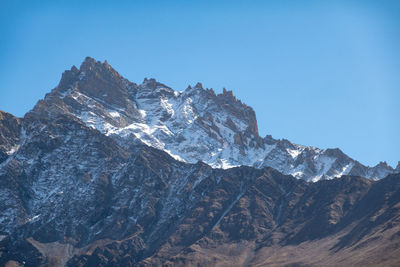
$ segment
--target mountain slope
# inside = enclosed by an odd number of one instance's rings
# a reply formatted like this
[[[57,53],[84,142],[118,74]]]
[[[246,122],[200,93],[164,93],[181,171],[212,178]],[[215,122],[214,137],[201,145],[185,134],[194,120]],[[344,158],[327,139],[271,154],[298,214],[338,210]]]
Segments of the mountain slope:
[[[377,181],[355,176],[345,175],[339,179],[323,180],[312,183],[282,173],[272,168],[244,166],[227,168],[214,168],[202,162],[187,163],[181,157],[209,154],[214,145],[223,149],[218,154],[224,167],[231,166],[236,152],[243,158],[250,153],[267,153],[266,158],[278,158],[290,147],[294,150],[300,147],[285,140],[259,137],[254,112],[226,91],[221,96],[198,86],[179,93],[150,79],[138,86],[124,79],[107,64],[97,62],[88,58],[79,69],[74,68],[64,73],[60,84],[21,119],[6,113],[0,112],[0,264],[16,264],[30,266],[150,266],[170,265],[201,266],[225,265],[232,266],[295,265],[334,265],[338,262],[344,265],[398,265],[400,261],[400,174],[393,174]],[[311,167],[319,161],[303,155],[329,156],[340,162],[353,161],[338,150],[319,150],[303,146],[301,154]],[[379,171],[381,167],[370,169],[360,165],[360,171]],[[186,139],[193,133],[192,144]],[[315,176],[301,176],[308,180]]]
[[[204,265],[225,264],[230,266],[277,264],[318,264],[341,260],[343,264],[374,265],[378,263],[399,263],[399,223],[400,175],[393,175],[376,182],[364,178],[348,176],[333,180],[310,183],[284,175],[271,168],[258,169],[249,167],[239,167],[227,169],[213,169],[204,163],[190,164],[175,160],[163,151],[139,144],[125,148],[111,138],[87,126],[74,116],[62,113],[31,112],[20,121],[21,133],[19,147],[3,164],[0,174],[1,188],[1,264],[12,261],[24,262],[29,266],[48,265],[91,266],[162,265]],[[282,253],[294,253],[293,248],[302,248],[297,258],[276,257]],[[322,251],[327,258],[316,257]],[[381,250],[371,251],[378,245]]]

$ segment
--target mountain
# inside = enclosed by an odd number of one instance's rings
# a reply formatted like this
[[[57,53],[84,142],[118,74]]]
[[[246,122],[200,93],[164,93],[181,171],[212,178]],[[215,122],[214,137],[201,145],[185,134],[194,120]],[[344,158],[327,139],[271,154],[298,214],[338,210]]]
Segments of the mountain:
[[[400,259],[400,174],[382,175],[394,171],[384,164],[368,168],[347,157],[339,150],[323,150],[295,145],[286,140],[259,137],[254,111],[239,101],[228,91],[218,95],[199,84],[182,92],[176,92],[152,79],[145,80],[140,86],[127,81],[107,64],[87,58],[78,71],[75,67],[63,74],[60,84],[21,119],[0,111],[0,265],[17,266],[228,266],[266,266],[345,265],[374,266],[379,265],[398,266]],[[355,175],[344,175],[335,180],[327,171],[317,179],[317,170],[308,168],[322,162],[324,157],[334,158],[331,168],[338,162],[354,162],[351,171],[376,173],[368,179]],[[290,176],[290,164],[281,166],[279,162],[284,152],[302,150],[295,158],[305,167],[301,175]],[[278,170],[264,165],[276,158]],[[249,155],[248,163],[233,167]],[[252,157],[262,159],[258,165],[250,162]]]
[[[31,113],[67,113],[81,120],[87,125],[116,140],[120,145],[127,147],[138,142],[163,150],[176,159],[190,163],[201,161],[215,168],[227,168],[244,165],[258,168],[271,167],[280,171],[308,181],[317,181],[321,179],[330,179],[344,175],[355,175],[377,180],[395,171],[384,162],[374,167],[367,167],[350,158],[339,149],[321,149],[294,144],[287,140],[277,140],[269,136],[263,138],[259,136],[256,115],[253,109],[234,97],[233,93],[224,89],[223,94],[217,94],[211,89],[204,89],[200,83],[183,91],[175,91],[167,86],[152,79],[146,79],[139,85],[130,82],[117,73],[107,62],[102,63],[86,57],[79,70],[74,67],[63,74],[60,84],[37,105]]]

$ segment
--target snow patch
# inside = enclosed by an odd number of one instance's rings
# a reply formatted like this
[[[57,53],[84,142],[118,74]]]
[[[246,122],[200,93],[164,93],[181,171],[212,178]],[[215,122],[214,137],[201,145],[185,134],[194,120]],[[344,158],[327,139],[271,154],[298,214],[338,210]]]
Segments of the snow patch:
[[[109,114],[114,118],[119,118],[120,116],[120,114],[116,111],[109,111]]]
[[[290,154],[293,159],[295,159],[301,152],[300,150],[288,149],[285,150]]]
[[[6,151],[7,156],[8,155],[11,155],[18,151],[18,150],[20,146],[19,144],[17,145],[16,145],[12,147],[11,148],[10,150]]]
[[[30,222],[38,221],[36,220],[40,217],[40,213],[39,215],[36,215],[31,218],[29,218],[28,217],[27,222],[31,223]]]

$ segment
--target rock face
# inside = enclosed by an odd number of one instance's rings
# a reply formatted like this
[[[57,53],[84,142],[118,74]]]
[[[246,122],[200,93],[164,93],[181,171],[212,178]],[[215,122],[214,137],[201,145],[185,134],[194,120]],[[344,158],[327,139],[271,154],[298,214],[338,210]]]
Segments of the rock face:
[[[10,114],[2,111],[0,111],[0,164],[6,160],[10,154],[12,154],[18,149],[20,134],[20,119],[16,118]]]
[[[79,70],[75,67],[64,73],[60,84],[20,120],[5,112],[0,112],[0,265],[11,263],[30,266],[199,266],[328,265],[399,265],[400,258],[400,174],[392,174],[381,178],[394,170],[384,164],[368,168],[347,157],[338,149],[323,150],[295,145],[286,140],[259,137],[254,111],[236,99],[229,90],[217,95],[199,84],[182,92],[176,92],[150,78],[138,86],[123,78],[107,64],[87,58]],[[324,180],[339,175],[338,170],[352,163],[352,168],[345,172],[374,178],[368,179],[353,175],[344,175],[340,179]],[[293,178],[292,164],[305,167]],[[269,167],[273,162],[281,172]],[[330,169],[322,164],[330,161]],[[304,180],[321,180],[313,183]]]

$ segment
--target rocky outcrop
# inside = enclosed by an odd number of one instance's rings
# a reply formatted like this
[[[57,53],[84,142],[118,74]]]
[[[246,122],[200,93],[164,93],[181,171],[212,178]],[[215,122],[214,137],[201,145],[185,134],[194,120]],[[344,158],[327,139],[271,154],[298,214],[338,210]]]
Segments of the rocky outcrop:
[[[3,162],[12,154],[18,149],[18,145],[21,133],[20,124],[20,120],[12,115],[8,113],[4,112],[0,110],[0,164]]]

